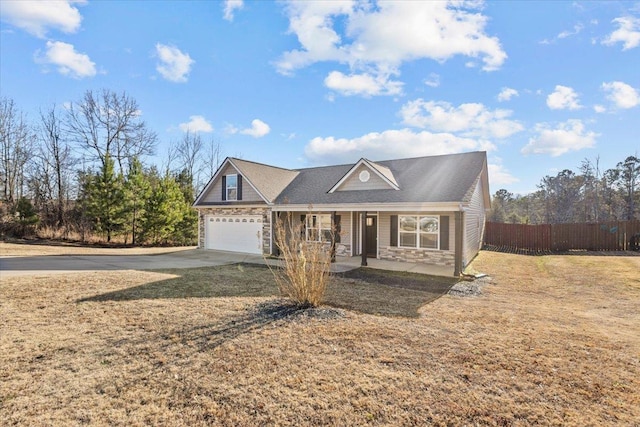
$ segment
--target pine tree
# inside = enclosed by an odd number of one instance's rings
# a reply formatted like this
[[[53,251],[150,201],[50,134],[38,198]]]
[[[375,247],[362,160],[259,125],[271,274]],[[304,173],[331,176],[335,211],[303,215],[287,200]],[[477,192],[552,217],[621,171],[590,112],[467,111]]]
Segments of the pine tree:
[[[127,221],[132,238],[132,245],[139,243],[138,236],[143,233],[142,226],[142,220],[145,214],[145,207],[151,194],[151,186],[147,176],[145,174],[141,162],[135,157],[131,163],[124,187],[125,202]]]
[[[105,233],[107,237],[107,242],[110,242],[113,236],[123,230],[126,219],[126,211],[124,202],[125,198],[124,189],[124,180],[121,174],[116,175],[114,169],[114,160],[107,156],[104,163],[101,167],[100,172],[89,179],[87,185],[87,215],[93,220],[95,227],[98,232]]]
[[[174,234],[178,225],[182,221],[184,214],[184,200],[183,195],[178,184],[171,176],[167,174],[154,186],[146,205],[143,225],[145,237],[150,239],[153,244],[167,243]]]

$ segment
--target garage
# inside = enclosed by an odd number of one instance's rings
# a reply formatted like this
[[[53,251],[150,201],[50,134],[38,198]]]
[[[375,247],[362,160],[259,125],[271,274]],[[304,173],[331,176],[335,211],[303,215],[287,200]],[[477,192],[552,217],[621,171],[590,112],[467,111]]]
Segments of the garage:
[[[205,238],[205,248],[218,250],[257,254],[262,254],[262,216],[248,215],[226,215],[224,216],[212,215],[206,217]]]

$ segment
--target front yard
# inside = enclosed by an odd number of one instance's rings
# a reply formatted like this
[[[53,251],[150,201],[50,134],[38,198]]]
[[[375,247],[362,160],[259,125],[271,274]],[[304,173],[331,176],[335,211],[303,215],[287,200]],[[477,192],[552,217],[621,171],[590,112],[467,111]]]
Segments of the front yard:
[[[334,279],[328,293],[328,306],[300,312],[279,299],[269,269],[247,265],[151,272],[127,271],[3,278],[0,283],[0,425],[197,425],[413,425],[428,424],[533,425],[635,425],[640,414],[640,257],[556,256],[531,257],[482,252],[472,267],[493,277],[480,297],[464,298],[444,294],[452,283],[421,283],[413,277],[377,279],[366,271]]]

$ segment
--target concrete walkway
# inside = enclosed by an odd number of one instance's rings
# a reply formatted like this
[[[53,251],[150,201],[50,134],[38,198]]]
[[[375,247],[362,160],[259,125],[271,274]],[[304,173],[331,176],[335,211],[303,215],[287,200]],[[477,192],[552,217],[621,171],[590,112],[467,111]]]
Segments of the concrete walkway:
[[[154,255],[61,255],[14,257],[8,256],[0,257],[0,278],[29,275],[67,274],[74,272],[129,270],[148,270],[210,267],[244,262],[245,263],[279,265],[281,261],[274,259],[266,259],[259,255],[255,255],[209,250],[194,249]],[[453,276],[453,268],[411,263],[405,263],[372,259],[368,259],[368,267],[372,268],[397,271],[405,271],[430,275]],[[331,265],[332,272],[343,272],[359,268],[361,263],[361,257],[338,257],[335,263]]]

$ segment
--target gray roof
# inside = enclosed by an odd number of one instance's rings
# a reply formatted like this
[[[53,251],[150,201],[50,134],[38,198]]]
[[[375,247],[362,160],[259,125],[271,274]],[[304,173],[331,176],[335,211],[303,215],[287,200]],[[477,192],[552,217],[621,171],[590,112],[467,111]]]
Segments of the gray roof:
[[[467,202],[478,179],[486,164],[486,152],[473,152],[467,153],[381,161],[375,163],[387,168],[393,173],[400,189],[336,191],[332,193],[327,193],[353,166],[353,164],[300,169],[298,174],[280,194],[275,200],[275,204],[300,204],[309,205],[328,204],[416,202],[428,203],[447,202]]]
[[[298,175],[298,171],[280,168],[235,158],[228,159],[244,177],[249,180],[254,187],[267,199],[267,202],[273,202],[280,192]]]

